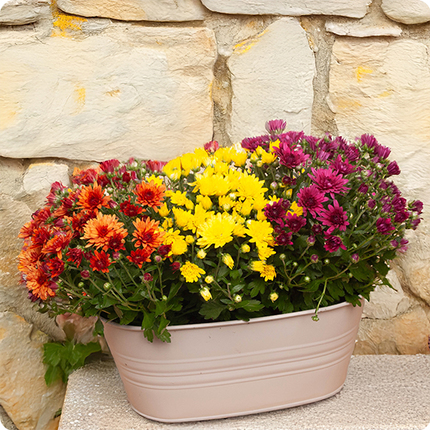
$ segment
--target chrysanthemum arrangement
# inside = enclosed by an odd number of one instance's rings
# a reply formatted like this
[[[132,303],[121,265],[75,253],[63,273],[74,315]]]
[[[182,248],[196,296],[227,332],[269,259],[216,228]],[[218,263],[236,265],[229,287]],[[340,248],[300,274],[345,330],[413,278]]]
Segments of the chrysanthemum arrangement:
[[[294,132],[284,133],[285,121],[275,120],[266,124],[268,135],[244,139],[241,146],[220,149],[215,141],[167,163],[129,161],[126,165],[111,159],[98,168],[75,172],[71,189],[55,182],[44,206],[20,232],[25,244],[20,257],[20,267],[32,300],[38,301],[40,308],[56,314],[70,312],[86,316],[99,315],[107,319],[141,326],[150,341],[154,336],[169,341],[168,325],[173,325],[258,317],[315,308],[315,320],[320,307],[346,301],[358,306],[361,297],[367,298],[377,284],[387,284],[388,262],[406,249],[405,231],[418,225],[423,204],[418,201],[407,202],[389,177],[400,174],[397,164],[388,160],[390,150],[377,142],[373,136],[365,135],[350,144],[340,137],[326,136],[320,139]]]

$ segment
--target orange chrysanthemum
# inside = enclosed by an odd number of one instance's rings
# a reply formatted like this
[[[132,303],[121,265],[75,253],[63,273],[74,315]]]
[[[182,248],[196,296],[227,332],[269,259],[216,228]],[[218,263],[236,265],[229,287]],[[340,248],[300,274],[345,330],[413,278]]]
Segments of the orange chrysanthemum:
[[[83,187],[79,196],[78,205],[84,209],[91,211],[97,211],[103,207],[107,207],[111,199],[110,197],[105,195],[101,186],[97,182],[92,186],[90,185],[86,187]]]
[[[55,291],[51,287],[55,288],[56,284],[51,280],[48,274],[39,268],[32,267],[26,275],[26,282],[27,288],[31,291],[33,295],[43,300],[45,300],[49,297],[55,296]]]
[[[115,238],[115,249],[117,250],[121,248],[121,244],[124,243],[124,239],[128,234],[126,229],[122,228],[124,224],[118,221],[118,218],[114,215],[103,215],[100,211],[97,217],[89,220],[84,227],[84,234],[81,238],[88,240],[86,247],[93,246],[98,249],[101,248],[106,252],[110,247],[113,242],[112,239]]]
[[[144,220],[142,219],[138,219],[132,223],[136,229],[133,234],[136,248],[137,247],[141,247],[144,249],[148,248],[155,249],[159,247],[162,244],[165,232],[158,228],[159,222],[152,220],[149,217]]]
[[[142,182],[136,186],[135,191],[137,198],[138,203],[144,206],[148,206],[156,210],[159,207],[161,207],[164,196],[165,190],[165,185],[157,185],[152,179],[151,182],[147,183]]]
[[[62,252],[69,244],[72,238],[72,233],[64,233],[60,232],[62,233],[57,233],[50,239],[45,243],[42,249],[42,254],[52,254],[56,253],[58,258],[61,259],[62,257]]]
[[[20,251],[18,269],[22,272],[26,274],[33,268],[37,265],[42,256],[41,251],[40,253],[40,248],[34,249],[28,248],[24,248]]]

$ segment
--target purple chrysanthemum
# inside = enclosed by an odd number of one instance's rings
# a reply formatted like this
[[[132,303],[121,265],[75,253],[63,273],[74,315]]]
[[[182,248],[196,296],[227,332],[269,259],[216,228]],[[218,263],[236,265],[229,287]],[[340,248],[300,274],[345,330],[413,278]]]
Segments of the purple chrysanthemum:
[[[393,226],[390,218],[382,218],[382,217],[377,220],[376,225],[377,229],[379,233],[385,235],[389,235],[391,231],[395,230],[395,227]]]
[[[374,152],[382,159],[387,159],[391,152],[391,149],[382,145],[379,145],[376,147]]]
[[[290,232],[287,233],[287,232],[282,231],[275,239],[276,245],[282,246],[291,245],[294,243],[291,240],[292,233]]]
[[[322,211],[318,219],[324,225],[329,227],[327,231],[328,233],[332,233],[335,229],[339,229],[341,231],[346,231],[346,228],[349,223],[347,220],[348,217],[347,214],[339,204],[337,200],[333,200],[333,205],[328,205],[328,209]]]
[[[399,175],[401,171],[396,161],[391,161],[387,167],[388,172],[390,176],[397,175]]]
[[[317,212],[320,212],[323,208],[322,203],[329,199],[322,193],[320,191],[316,185],[312,185],[309,187],[301,189],[299,193],[297,194],[298,198],[298,205],[304,208],[305,216],[308,210],[311,213],[313,217],[317,217]]]
[[[363,134],[360,138],[362,144],[365,145],[369,148],[374,148],[379,146],[379,145],[376,139],[373,135],[365,134]]]
[[[262,136],[261,136],[246,138],[242,140],[241,145],[243,148],[253,152],[255,151],[257,147],[261,146],[264,149],[268,149],[270,140],[270,136],[266,135]]]
[[[422,213],[423,209],[423,203],[421,201],[417,200],[412,202],[411,209],[419,215]]]
[[[342,193],[346,192],[350,189],[344,186],[348,183],[348,180],[341,175],[337,175],[331,168],[323,169],[318,169],[312,168],[313,177],[311,174],[307,174],[316,184],[319,190],[325,193],[327,192],[332,194],[338,193]]]
[[[264,210],[266,218],[271,222],[274,222],[281,225],[284,225],[284,220],[286,217],[286,212],[290,206],[290,202],[281,198],[279,201],[271,203],[272,204],[267,204]]]
[[[344,250],[346,250],[347,249],[343,243],[341,238],[337,236],[329,235],[331,234],[326,234],[325,237],[325,242],[324,247],[327,251],[331,252],[335,252],[340,248]]]
[[[300,217],[297,214],[293,213],[288,213],[287,216],[286,224],[289,229],[293,232],[298,232],[306,223],[306,218]]]

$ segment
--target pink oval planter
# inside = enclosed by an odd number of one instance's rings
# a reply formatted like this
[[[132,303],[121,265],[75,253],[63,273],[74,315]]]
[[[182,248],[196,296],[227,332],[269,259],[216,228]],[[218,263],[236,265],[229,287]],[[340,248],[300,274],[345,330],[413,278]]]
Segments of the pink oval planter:
[[[248,322],[233,321],[169,327],[172,342],[168,344],[155,339],[153,343],[147,341],[139,327],[125,326],[110,322],[104,322],[105,337],[112,353],[130,403],[134,410],[145,417],[162,422],[182,422],[215,419],[256,413],[286,408],[313,402],[332,396],[341,389],[345,381],[348,367],[353,350],[363,308],[343,303],[320,309],[318,323],[312,320],[313,310],[253,319]]]

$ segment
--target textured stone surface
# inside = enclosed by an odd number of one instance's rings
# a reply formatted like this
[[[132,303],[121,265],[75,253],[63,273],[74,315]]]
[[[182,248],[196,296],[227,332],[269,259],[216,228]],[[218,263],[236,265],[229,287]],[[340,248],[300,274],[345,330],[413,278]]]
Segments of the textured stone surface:
[[[84,38],[46,37],[42,43],[30,36],[16,44],[13,35],[2,35],[0,54],[0,72],[2,76],[0,107],[3,117],[0,133],[0,155],[14,158],[60,156],[64,158],[100,161],[111,158],[127,159],[132,156],[140,158],[170,159],[212,139],[213,108],[211,99],[212,69],[216,54],[213,32],[207,28],[144,27],[135,25],[117,24],[96,35]]]
[[[122,20],[126,20],[137,21],[141,20],[152,21],[183,21],[202,20],[205,14],[205,10],[199,0],[116,0],[58,0],[58,7],[64,11],[73,14],[89,17],[104,17]]]
[[[264,31],[252,38],[246,39],[236,45],[232,54],[227,63],[229,69],[231,73],[232,97],[231,123],[228,131],[231,141],[237,142],[246,137],[262,133],[266,120],[281,118],[287,121],[289,129],[302,129],[310,133],[313,93],[312,82],[315,72],[315,61],[307,40],[306,33],[295,18],[282,18],[269,25]]]
[[[5,194],[11,196],[16,197],[20,195],[24,192],[23,187],[23,177],[25,169],[23,164],[21,160],[17,160],[11,159],[0,158],[0,194]]]
[[[68,166],[64,164],[48,163],[34,163],[29,166],[24,175],[23,180],[24,191],[29,194],[42,191],[48,194],[50,190],[51,184],[57,181],[66,186],[70,185]]]
[[[353,2],[346,0],[332,0],[326,1],[312,0],[304,2],[299,0],[266,0],[262,1],[248,0],[202,0],[202,3],[209,9],[216,12],[235,14],[257,15],[274,14],[293,16],[308,15],[338,15],[357,18],[363,17],[366,13],[367,7],[371,2],[371,0],[357,0]]]
[[[325,25],[326,31],[343,36],[363,37],[382,36],[391,36],[396,37],[401,35],[402,31],[401,27],[387,18],[378,4],[374,1],[371,6],[369,12],[361,20],[354,20],[343,18],[332,18],[327,20]]]
[[[2,7],[3,2],[0,2],[0,25],[20,25],[32,23],[37,21],[48,12],[49,6],[49,0],[10,0]]]
[[[358,340],[353,354],[430,354],[428,343],[430,334],[430,308],[425,309],[419,306],[416,306],[404,314],[398,316],[390,320],[374,319],[369,319],[365,318],[361,320],[358,336]]]
[[[19,430],[55,430],[58,425],[59,418],[54,419],[54,415],[62,405],[66,387],[60,382],[56,383],[48,388],[45,383],[44,378],[45,369],[42,363],[43,345],[49,338],[41,332],[33,329],[33,326],[20,317],[10,312],[2,312],[0,316],[0,402]]]
[[[64,334],[53,321],[45,314],[41,314],[33,309],[33,305],[29,299],[27,290],[20,282],[20,275],[18,269],[18,257],[23,242],[17,237],[22,225],[30,220],[32,212],[24,202],[14,201],[10,196],[0,195],[0,302],[0,312],[10,310],[19,315],[20,315],[53,338],[60,339],[64,338]]]
[[[430,21],[430,6],[428,1],[416,0],[410,0],[406,1],[402,0],[382,0],[382,9],[387,16],[393,20],[406,24],[418,24]]]
[[[390,319],[395,317],[399,314],[406,313],[415,302],[405,294],[394,271],[390,271],[387,277],[395,289],[394,290],[384,285],[376,288],[370,295],[370,301],[365,303],[363,314],[364,317],[375,319]]]
[[[429,209],[430,205],[430,175],[429,171],[430,161],[430,87],[429,50],[427,45],[416,40],[372,41],[335,40],[330,75],[330,102],[340,134],[352,139],[364,133],[374,134],[380,143],[390,147],[392,151],[390,158],[397,161],[403,173],[393,179],[408,199],[421,199],[424,203],[423,221],[416,232],[408,232],[407,238],[410,242],[409,251],[399,261],[403,275],[401,282],[403,288],[410,288],[417,295],[430,304],[430,223]]]

